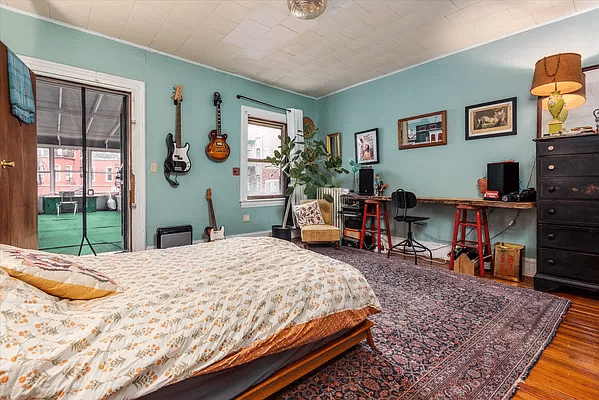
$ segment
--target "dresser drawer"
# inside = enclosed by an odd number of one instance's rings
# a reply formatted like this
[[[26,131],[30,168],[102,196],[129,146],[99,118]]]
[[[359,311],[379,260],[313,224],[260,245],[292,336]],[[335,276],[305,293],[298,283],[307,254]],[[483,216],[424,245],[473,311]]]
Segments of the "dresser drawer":
[[[542,223],[538,224],[537,241],[538,247],[545,247],[575,251],[581,251],[594,254],[599,254],[599,228],[573,227],[562,225],[553,225]]]
[[[588,282],[599,283],[599,255],[590,254],[559,250],[544,248],[538,248],[537,272],[548,275],[556,276]]]
[[[599,202],[565,201],[540,201],[537,203],[538,217],[540,222],[562,224],[571,224],[584,225],[599,226]]]
[[[569,137],[565,137],[549,139],[543,139],[537,140],[537,153],[539,156],[563,154],[579,154],[583,153],[596,152],[599,147],[599,135],[594,134],[592,135],[588,135]]]
[[[595,153],[593,154],[563,155],[559,156],[551,156],[539,157],[539,175],[542,177],[582,176],[599,176],[599,153]]]
[[[539,184],[538,200],[549,199],[580,200],[599,200],[599,176],[594,177],[557,178],[541,178]]]

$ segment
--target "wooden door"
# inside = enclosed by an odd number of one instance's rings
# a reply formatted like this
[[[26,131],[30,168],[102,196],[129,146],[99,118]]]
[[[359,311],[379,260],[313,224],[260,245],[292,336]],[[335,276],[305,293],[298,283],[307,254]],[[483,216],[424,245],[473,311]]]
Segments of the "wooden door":
[[[26,248],[37,249],[38,240],[37,235],[38,226],[37,219],[37,183],[36,179],[37,167],[37,138],[36,123],[25,124],[12,115],[9,96],[7,61],[7,48],[0,40],[0,161],[14,162],[14,167],[0,167],[0,243]],[[35,95],[35,75],[31,73],[33,90]]]

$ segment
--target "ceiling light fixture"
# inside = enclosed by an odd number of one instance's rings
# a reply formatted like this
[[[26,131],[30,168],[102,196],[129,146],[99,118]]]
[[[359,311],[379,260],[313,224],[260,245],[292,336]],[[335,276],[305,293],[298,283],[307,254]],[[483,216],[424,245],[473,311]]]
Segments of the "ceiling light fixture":
[[[321,15],[325,10],[327,6],[327,0],[287,0],[288,7],[291,14],[300,19],[308,20],[313,19]]]

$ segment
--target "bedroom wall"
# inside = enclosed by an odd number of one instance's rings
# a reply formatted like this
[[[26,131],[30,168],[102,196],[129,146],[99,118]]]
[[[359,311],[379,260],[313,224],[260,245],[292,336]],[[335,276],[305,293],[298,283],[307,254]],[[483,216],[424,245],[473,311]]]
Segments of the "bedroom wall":
[[[346,164],[348,158],[355,159],[354,133],[375,127],[379,129],[380,164],[374,164],[375,173],[380,173],[382,181],[390,183],[386,195],[399,188],[413,191],[420,196],[478,198],[476,180],[486,174],[486,163],[512,159],[520,163],[521,188],[526,188],[534,162],[537,98],[529,94],[535,62],[540,58],[561,52],[579,52],[583,58],[583,67],[599,63],[599,9],[443,58],[346,90],[319,100],[320,130],[322,135],[341,131],[342,155]],[[471,105],[517,96],[517,135],[465,141],[465,107]],[[398,119],[447,109],[448,145],[398,151]],[[440,243],[451,241],[454,214],[454,207],[438,205],[419,205],[412,213],[431,217],[416,239]],[[492,240],[526,245],[526,257],[536,258],[536,209],[519,212],[515,225]],[[498,209],[491,212],[489,218],[492,237],[506,228],[518,212]],[[403,226],[398,225],[392,230],[396,236],[406,235]],[[352,181],[349,177],[344,180],[344,186],[352,188]],[[534,172],[529,186],[535,186]],[[588,125],[595,125],[590,114]]]
[[[155,245],[154,239],[156,227],[187,224],[194,227],[194,239],[201,240],[204,227],[210,225],[205,197],[206,189],[212,187],[213,201],[218,224],[225,226],[227,235],[270,230],[270,226],[279,222],[283,211],[281,207],[269,207],[241,209],[239,201],[239,177],[232,175],[232,168],[240,166],[240,116],[242,103],[259,109],[259,105],[238,100],[235,95],[240,94],[283,107],[300,108],[317,123],[317,102],[312,99],[276,89],[228,74],[109,39],[0,8],[0,38],[14,53],[146,82],[146,100],[147,245]],[[182,143],[189,142],[192,168],[188,174],[179,178],[180,187],[172,189],[164,178],[162,166],[166,154],[165,139],[168,132],[175,133],[175,108],[172,100],[173,86],[183,84],[182,121]],[[227,142],[231,148],[231,154],[225,162],[215,164],[206,157],[205,150],[210,130],[215,129],[215,108],[212,101],[215,90],[222,95],[222,131],[229,135]],[[149,166],[155,161],[159,168],[158,173],[152,173]],[[242,223],[242,216],[250,213],[250,222]]]

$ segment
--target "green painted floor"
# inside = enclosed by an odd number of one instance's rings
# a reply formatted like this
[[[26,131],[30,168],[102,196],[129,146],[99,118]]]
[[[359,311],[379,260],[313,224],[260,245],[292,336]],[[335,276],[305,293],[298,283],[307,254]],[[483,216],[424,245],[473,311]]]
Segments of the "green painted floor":
[[[54,215],[38,214],[38,249],[55,253],[78,255],[82,239],[82,228],[83,220],[82,213],[74,214],[68,214]],[[87,214],[87,237],[97,253],[123,250],[123,239],[121,233],[121,211],[95,211]],[[93,254],[85,239],[81,254]]]

